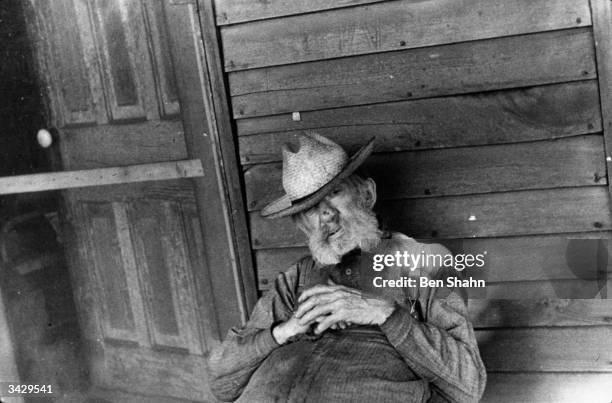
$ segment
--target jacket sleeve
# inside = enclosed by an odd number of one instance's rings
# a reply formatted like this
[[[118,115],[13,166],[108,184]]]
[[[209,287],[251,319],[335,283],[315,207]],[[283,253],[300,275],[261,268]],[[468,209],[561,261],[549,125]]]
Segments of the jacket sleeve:
[[[297,286],[297,265],[293,265],[287,272],[279,274],[272,289],[258,301],[246,325],[230,329],[224,341],[212,351],[208,361],[210,386],[214,396],[223,401],[232,401],[238,398],[246,386],[251,376],[261,363],[273,350],[279,346],[272,334],[272,329],[274,325],[289,319],[293,312]]]
[[[424,379],[428,380],[436,392],[448,401],[455,402],[478,402],[483,393],[486,382],[486,371],[481,359],[472,326],[469,322],[464,289],[442,287],[421,289],[425,291],[419,301],[425,309],[422,321],[413,317],[409,309],[398,305],[396,309],[381,327],[390,342],[415,372]],[[447,276],[462,276],[452,268],[442,268],[437,270],[436,276],[428,276],[446,281]],[[442,251],[450,252],[441,246]]]

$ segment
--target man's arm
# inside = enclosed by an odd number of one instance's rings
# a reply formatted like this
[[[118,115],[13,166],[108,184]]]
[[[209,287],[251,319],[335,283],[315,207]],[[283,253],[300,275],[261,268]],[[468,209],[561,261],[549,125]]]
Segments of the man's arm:
[[[424,321],[416,320],[406,308],[398,306],[395,310],[380,327],[390,342],[417,374],[434,385],[443,397],[453,402],[478,402],[484,391],[486,380],[486,371],[480,356],[473,329],[468,317],[465,289],[460,288],[450,289],[444,288],[430,288],[420,300],[424,310]],[[452,268],[442,268],[432,277],[446,281],[446,277],[462,275]],[[444,255],[451,252],[440,245],[429,245],[430,251]]]
[[[425,321],[421,322],[414,318],[406,308],[398,306],[392,314],[380,326],[390,342],[415,372],[436,387],[444,397],[453,402],[477,402],[483,394],[486,381],[486,371],[480,357],[473,330],[467,318],[467,311],[463,298],[454,291],[442,300],[433,295],[428,307]]]
[[[212,351],[209,360],[210,386],[216,397],[224,401],[229,401],[237,399],[244,389],[253,373],[267,356],[285,340],[275,340],[273,330],[276,324],[284,322],[291,318],[295,300],[297,279],[297,265],[293,265],[287,272],[279,274],[272,289],[258,301],[247,324],[240,328],[233,328],[229,330],[224,342]]]

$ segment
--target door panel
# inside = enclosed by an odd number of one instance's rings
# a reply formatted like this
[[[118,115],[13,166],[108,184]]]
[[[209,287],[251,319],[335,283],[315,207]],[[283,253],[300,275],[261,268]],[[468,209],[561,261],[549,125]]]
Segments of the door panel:
[[[203,246],[193,187],[188,179],[69,191],[75,203],[77,235],[85,244],[85,260],[92,263],[86,268],[88,279],[84,280],[94,294],[88,312],[89,320],[95,316],[95,344],[92,362],[92,381],[97,385],[109,388],[125,388],[145,394],[155,394],[200,400],[212,399],[207,386],[205,360],[209,347],[218,341],[214,313],[208,298],[200,298],[197,294],[211,294],[209,281],[197,281],[195,272],[202,268]],[[159,379],[168,376],[172,379],[172,386]],[[198,381],[193,383],[197,373]]]
[[[209,87],[196,2],[126,0],[54,0],[52,8],[47,0],[27,1],[41,78],[49,84],[50,124],[58,129],[63,169],[70,170],[180,160],[188,157],[201,159],[205,176],[195,179],[167,180],[69,190],[64,192],[66,230],[73,286],[83,337],[88,348],[90,375],[93,385],[147,395],[168,396],[203,401],[213,400],[206,381],[206,356],[230,326],[241,323],[248,313],[242,269],[244,255],[238,260],[233,233],[247,234],[247,229],[232,217],[244,213],[229,204],[223,171],[233,167],[221,166],[221,150],[214,128],[214,109],[204,92]]]

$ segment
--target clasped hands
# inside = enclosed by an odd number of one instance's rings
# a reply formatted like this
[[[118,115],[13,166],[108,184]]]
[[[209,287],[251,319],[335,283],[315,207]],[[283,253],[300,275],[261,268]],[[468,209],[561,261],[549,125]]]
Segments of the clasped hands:
[[[380,297],[365,294],[358,290],[333,283],[330,279],[327,285],[317,285],[303,292],[298,301],[298,308],[291,318],[273,328],[273,336],[279,344],[284,344],[290,338],[308,331],[312,324],[317,323],[314,330],[315,334],[320,334],[328,328],[344,328],[349,324],[372,325],[379,325],[386,321],[395,308],[394,303]]]

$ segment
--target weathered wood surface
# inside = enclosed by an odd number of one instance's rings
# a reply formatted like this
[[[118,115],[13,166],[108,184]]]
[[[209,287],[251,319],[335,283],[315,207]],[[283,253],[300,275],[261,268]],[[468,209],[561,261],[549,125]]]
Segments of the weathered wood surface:
[[[597,231],[604,231],[612,229],[612,219],[609,207],[607,188],[603,186],[523,191],[476,195],[382,201],[378,207],[383,222],[393,223],[393,229],[417,238],[448,238],[491,237]],[[271,220],[262,218],[257,211],[250,214],[252,244],[254,249],[299,246],[305,245],[304,237],[289,218]]]
[[[134,266],[124,260],[125,256],[121,248],[120,242],[122,229],[116,222],[113,204],[87,203],[82,203],[79,216],[86,225],[85,230],[87,234],[86,240],[91,267],[86,269],[92,279],[96,280],[96,293],[92,297],[95,302],[103,336],[119,340],[141,342],[145,345],[146,333],[139,333],[143,328],[144,317],[138,284],[131,281],[134,277],[127,274],[135,274]]]
[[[161,162],[157,163],[93,169],[13,176],[4,177],[0,178],[0,194],[11,194],[75,188],[129,183],[184,178],[199,177],[204,175],[200,160],[181,160],[183,161]]]
[[[190,215],[177,201],[141,200],[128,203],[125,226],[131,231],[133,248],[130,252],[134,257],[134,270],[141,280],[141,286],[136,288],[141,290],[148,318],[148,333],[152,340],[153,345],[182,348],[193,354],[203,354],[202,343],[199,337],[199,323],[197,319],[197,299],[195,294],[193,275],[190,269],[187,236],[188,228],[185,220]]]
[[[418,49],[359,56],[234,72],[229,75],[229,82],[235,119],[240,118],[328,108],[449,95],[595,78],[596,71],[592,45],[593,39],[589,28],[574,29],[469,42]]]
[[[311,0],[307,2],[287,0],[271,0],[264,2],[254,2],[250,0],[215,0],[215,12],[217,25],[224,25],[276,17],[347,7],[363,4],[374,3],[387,0]]]
[[[93,371],[94,381],[100,386],[112,389],[120,389],[151,396],[169,396],[191,400],[206,401],[215,401],[207,383],[202,381],[209,378],[205,357],[201,356],[176,353],[146,349],[136,349],[120,346],[106,346],[103,357],[93,361]],[[155,379],[157,381],[152,384],[151,379]],[[167,370],[172,367],[172,371]]]
[[[315,111],[301,113],[301,121],[293,121],[290,114],[285,114],[237,120],[241,163],[246,164],[281,161],[281,145],[295,140],[298,134],[305,130],[313,130],[336,141],[350,153],[354,152],[370,138],[376,135],[375,152],[411,150],[506,143],[547,139],[601,131],[601,117],[599,106],[597,81],[591,80],[577,82],[482,93]]]
[[[612,326],[603,326],[601,327],[571,327],[494,330],[477,330],[476,335],[481,355],[488,371],[502,371],[521,372],[525,371],[578,372],[587,372],[591,371],[612,372]]]
[[[189,179],[178,179],[174,180],[145,182],[140,182],[128,184],[122,184],[106,187],[95,187],[81,188],[69,190],[70,194],[82,201],[104,202],[123,201],[127,200],[144,198],[157,199],[180,200],[183,204],[191,204],[195,207],[196,203],[191,180]]]
[[[527,373],[523,374],[507,373],[488,373],[486,389],[481,403],[515,403],[519,402],[558,403],[576,403],[580,402],[609,403],[612,392],[612,374],[606,373]]]
[[[607,156],[612,155],[612,50],[612,6],[609,1],[601,0],[592,0],[591,4],[593,15],[593,29],[595,44],[595,49],[598,71],[598,78],[600,90],[601,110],[603,125],[604,146],[604,151]],[[608,288],[608,293],[612,295],[612,283]],[[608,183],[608,189],[612,198],[612,189]],[[612,161],[608,161],[608,169],[610,169]]]
[[[95,22],[99,59],[99,65],[104,79],[102,83],[110,111],[113,120],[132,119],[159,119],[159,111],[157,107],[156,90],[148,41],[148,36],[142,3],[131,0],[122,2],[97,2],[91,6],[91,14]],[[123,21],[130,21],[129,25]]]
[[[600,248],[607,248],[608,266],[612,268],[612,232],[588,232],[551,235],[523,236],[475,239],[471,238],[441,241],[443,245],[449,248],[453,254],[485,254],[485,266],[480,269],[467,270],[468,275],[485,279],[489,282],[498,282],[552,280],[584,278],[596,279],[596,261]],[[308,247],[293,248],[263,249],[255,252],[259,289],[267,289],[272,285],[278,273],[285,271],[300,258],[310,254]],[[576,260],[589,267],[582,266],[576,267]],[[568,252],[573,256],[573,260],[568,260]]]
[[[470,287],[466,288],[468,298],[473,299],[496,300],[531,300],[544,298],[552,300],[563,299],[582,299],[587,300],[608,298],[606,288],[609,282],[607,279],[603,278],[599,280],[583,280],[579,279],[559,280],[521,281],[513,282],[491,283],[487,282],[485,287]]]
[[[224,336],[230,327],[246,320],[250,303],[255,299],[255,289],[248,248],[246,220],[243,216],[242,198],[235,197],[240,185],[236,178],[239,173],[235,161],[235,149],[232,136],[228,130],[231,126],[223,104],[225,90],[217,53],[217,41],[213,38],[216,33],[214,25],[206,21],[213,18],[211,0],[197,2],[164,3],[171,43],[172,58],[176,73],[188,151],[191,158],[201,158],[206,176],[195,182],[206,258],[210,271],[201,275],[211,286],[220,336]]]
[[[153,2],[142,2],[147,14],[147,21],[150,25],[150,42],[152,53],[152,60],[156,81],[158,88],[158,103],[162,116],[176,115],[180,112],[180,108],[173,64],[172,64],[169,39],[169,34],[162,2],[155,1]]]
[[[25,2],[29,16],[29,27],[36,55],[38,71],[48,85],[48,100],[53,111],[52,122],[56,125],[103,123],[108,121],[106,114],[100,73],[95,66],[97,62],[95,45],[93,39],[91,22],[88,16],[88,6],[82,2],[62,0],[56,2],[53,8],[48,1],[31,0]],[[71,20],[71,24],[64,23]]]
[[[545,0],[536,2],[527,0],[436,0],[432,1],[393,1],[317,13],[315,17],[309,14],[229,26],[221,30],[226,71],[231,71],[382,52],[554,30],[586,26],[592,24],[588,0]]]
[[[236,150],[237,146],[232,116],[230,111],[226,77],[223,71],[223,60],[219,32],[215,25],[214,0],[207,0],[198,2],[197,10],[193,9],[199,20],[202,33],[203,48],[199,48],[207,62],[208,68],[204,71],[209,77],[209,82],[204,91],[210,109],[208,120],[212,122],[213,130],[211,134],[217,138],[220,156],[217,164],[223,173],[223,181],[225,188],[220,190],[227,193],[228,218],[231,229],[230,237],[233,241],[237,260],[239,268],[236,275],[237,286],[241,300],[243,321],[247,320],[248,314],[257,301],[256,285],[247,227],[247,217],[242,186],[242,180]],[[195,42],[200,43],[198,37]]]
[[[362,167],[376,181],[379,200],[404,198],[444,196],[517,190],[596,185],[606,185],[606,168],[601,135],[589,135],[550,141],[449,149],[375,154]],[[284,194],[282,187],[282,163],[255,165],[244,173],[248,210],[259,210],[268,203]]]
[[[468,305],[471,320],[475,328],[501,328],[530,327],[577,326],[610,325],[612,321],[612,299],[569,299],[535,298],[534,299],[512,300],[470,299]]]
[[[188,157],[184,137],[184,131],[180,121],[148,121],[139,123],[123,125],[104,125],[74,129],[61,129],[60,134],[60,141],[67,152],[61,153],[65,170],[100,168],[105,167],[130,164],[139,164],[186,159]]]

